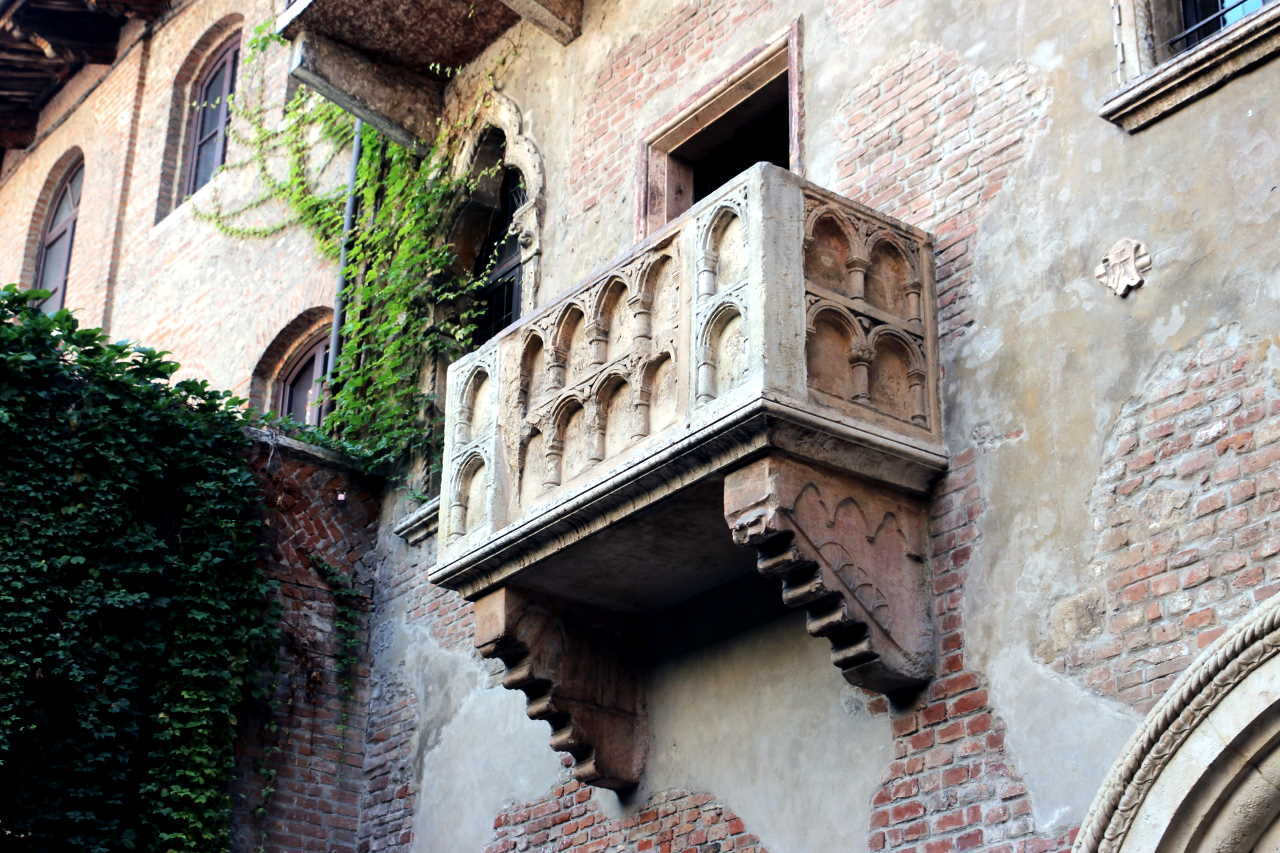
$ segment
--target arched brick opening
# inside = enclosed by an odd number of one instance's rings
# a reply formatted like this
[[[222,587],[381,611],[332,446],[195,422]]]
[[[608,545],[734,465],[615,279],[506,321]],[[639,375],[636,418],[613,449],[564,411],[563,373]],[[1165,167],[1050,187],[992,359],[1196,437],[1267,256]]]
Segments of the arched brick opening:
[[[298,353],[314,342],[317,338],[332,323],[333,311],[330,307],[319,306],[308,309],[297,316],[278,333],[264,351],[253,371],[250,386],[249,401],[251,406],[260,411],[266,411],[272,407],[276,392],[275,384],[285,368]]]
[[[243,29],[244,17],[239,14],[229,14],[210,27],[195,43],[181,64],[174,78],[161,167],[155,221],[162,221],[181,201],[181,189],[186,183],[185,165],[189,120],[192,97],[192,83],[201,76],[206,64],[218,53],[230,37]]]
[[[21,272],[19,281],[24,286],[29,287],[34,286],[36,270],[39,258],[41,240],[49,213],[48,208],[65,178],[85,161],[83,151],[77,146],[73,146],[61,155],[49,171],[38,195],[32,213],[24,245]]]

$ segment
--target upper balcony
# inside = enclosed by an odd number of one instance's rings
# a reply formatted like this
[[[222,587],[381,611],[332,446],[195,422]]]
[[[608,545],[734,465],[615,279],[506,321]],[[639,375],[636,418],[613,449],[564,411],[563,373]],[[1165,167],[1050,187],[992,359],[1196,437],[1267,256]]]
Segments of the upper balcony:
[[[429,579],[478,600],[478,645],[507,662],[513,684],[530,695],[530,713],[567,726],[574,694],[581,714],[613,707],[615,721],[639,712],[619,673],[556,690],[555,674],[528,680],[541,639],[526,636],[528,608],[588,627],[592,673],[601,672],[602,624],[629,625],[756,570],[782,579],[784,602],[808,611],[810,632],[832,641],[834,662],[851,682],[890,693],[918,687],[933,673],[933,641],[926,588],[927,489],[947,464],[940,419],[932,241],[927,234],[806,182],[785,170],[762,163],[739,176],[553,304],[521,320],[449,368],[438,562]],[[629,780],[639,769],[597,747],[611,737],[579,728],[558,743],[579,745],[579,777],[600,784]],[[582,682],[582,665],[563,677]],[[556,667],[570,654],[557,646]]]
[[[431,123],[439,116],[443,83],[452,71],[467,65],[523,17],[564,45],[579,35],[583,0],[292,0],[278,19],[275,28],[294,43],[292,75],[405,145],[435,136]]]

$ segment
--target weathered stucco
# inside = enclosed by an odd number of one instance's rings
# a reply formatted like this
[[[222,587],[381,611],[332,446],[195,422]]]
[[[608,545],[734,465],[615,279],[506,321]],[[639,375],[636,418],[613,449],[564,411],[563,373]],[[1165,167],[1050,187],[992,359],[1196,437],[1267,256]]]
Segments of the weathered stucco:
[[[651,739],[642,787],[628,795],[574,790],[540,723],[526,719],[523,697],[500,687],[501,670],[473,652],[469,604],[425,581],[436,562],[434,538],[408,547],[388,530],[408,509],[384,511],[383,567],[374,615],[370,739],[383,738],[367,759],[371,850],[504,850],[506,824],[543,810],[589,834],[700,796],[718,798],[706,821],[734,812],[770,851],[891,849],[912,843],[916,821],[954,841],[968,827],[1000,825],[974,845],[995,846],[1002,831],[1060,850],[1158,693],[1236,617],[1277,590],[1276,555],[1216,520],[1236,510],[1258,537],[1272,535],[1279,460],[1271,440],[1280,308],[1278,60],[1265,63],[1132,135],[1097,115],[1117,84],[1109,4],[1088,0],[1051,4],[1029,0],[587,0],[580,36],[564,46],[525,21],[514,25],[447,86],[445,108],[459,114],[490,83],[509,100],[527,162],[539,162],[536,310],[547,306],[636,245],[638,173],[643,140],[742,60],[802,20],[804,178],[935,235],[942,414],[953,470],[933,491],[933,568],[940,671],[916,706],[903,710],[844,687],[822,643],[805,636],[796,617],[780,617],[661,660],[646,680]],[[172,350],[191,372],[242,391],[261,352],[292,318],[331,299],[333,267],[315,259],[304,234],[293,230],[245,248],[193,220],[198,197],[155,223],[155,186],[134,183],[121,237],[112,332]],[[1147,464],[1112,456],[1131,412],[1162,405],[1156,383],[1188,381],[1209,362],[1193,356],[1209,345],[1233,349],[1224,371],[1245,377],[1259,396],[1224,414],[1223,443],[1207,442],[1219,471],[1243,465],[1243,485],[1194,545],[1232,607],[1206,602],[1190,626],[1160,595],[1138,601],[1144,582],[1200,590],[1170,559],[1181,534],[1123,541],[1153,576],[1128,577],[1129,564],[1098,559],[1121,550],[1103,507],[1114,468]],[[37,193],[57,159],[74,144],[86,150],[86,198],[108,211],[121,189],[118,115],[93,149],[95,127],[84,110],[46,135],[0,182],[4,247],[26,243]],[[115,220],[105,212],[85,223],[67,299],[93,323],[102,315]],[[185,9],[192,23],[157,33],[151,74],[171,73],[191,41],[236,4],[203,0]],[[1124,238],[1142,242],[1151,256],[1143,285],[1120,298],[1094,276],[1104,254]],[[1171,415],[1167,437],[1154,416],[1135,424],[1159,465],[1200,427]],[[139,54],[130,54],[101,86],[102,110],[126,110]],[[1172,625],[1161,642],[1123,633],[1108,621],[1130,593],[1150,631]],[[1215,491],[1219,481],[1196,472],[1149,475],[1142,488]],[[172,89],[142,99],[140,129],[163,125]],[[919,792],[968,757],[981,773]],[[90,68],[49,109],[64,109],[102,73]],[[152,169],[162,144],[144,133],[138,170]],[[22,251],[0,254],[0,279],[20,275]],[[1124,692],[1137,667],[1148,693]],[[1237,584],[1225,562],[1252,573]]]

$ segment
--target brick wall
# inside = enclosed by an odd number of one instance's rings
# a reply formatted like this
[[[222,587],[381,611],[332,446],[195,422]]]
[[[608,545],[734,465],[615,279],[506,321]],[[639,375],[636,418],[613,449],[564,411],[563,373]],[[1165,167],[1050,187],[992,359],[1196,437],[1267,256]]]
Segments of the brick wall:
[[[1041,657],[1094,691],[1117,698],[1142,711],[1148,710],[1201,650],[1256,604],[1280,590],[1280,526],[1273,517],[1280,506],[1280,398],[1274,386],[1271,341],[1243,338],[1237,327],[1227,326],[1162,359],[1140,387],[1144,390],[1127,402],[1105,445],[1104,468],[1090,498],[1097,539],[1090,570],[1097,583],[1055,604],[1042,629]]]
[[[207,378],[214,385],[248,397],[254,367],[281,330],[305,312],[333,304],[335,265],[317,256],[309,233],[295,227],[266,238],[229,237],[194,216],[196,209],[210,210],[217,200],[232,207],[252,200],[259,192],[251,170],[221,173],[191,198],[176,206],[161,188],[171,186],[177,152],[173,137],[185,124],[173,119],[189,96],[180,86],[212,42],[239,26],[244,34],[277,12],[277,0],[199,0],[179,4],[150,30],[138,22],[125,27],[113,67],[92,66],[73,77],[41,114],[36,144],[25,152],[10,152],[0,174],[0,282],[30,282],[35,265],[37,239],[58,172],[68,152],[81,151],[86,168],[65,303],[87,326],[107,325],[113,338],[129,338],[168,352],[183,366],[181,377]],[[287,49],[271,53],[263,77],[269,101],[283,97],[287,84]],[[283,222],[288,212],[271,203],[256,211],[257,219],[243,224]],[[339,180],[347,163],[338,156],[328,177]],[[227,161],[243,160],[246,152],[232,141]]]
[[[333,853],[355,852],[363,788],[368,672],[366,653],[351,671],[352,689],[344,691],[338,659],[341,653],[334,625],[336,610],[334,592],[315,568],[315,559],[323,560],[352,580],[367,602],[371,577],[368,561],[375,538],[378,515],[377,486],[346,469],[327,454],[289,441],[254,444],[249,459],[261,482],[266,513],[268,570],[279,584],[283,637],[278,671],[273,674],[275,712],[250,714],[242,729],[239,752],[241,775],[234,789],[236,797],[235,833],[237,850],[318,851]],[[368,605],[356,605],[362,621]]]
[[[1050,92],[1020,63],[992,73],[964,62],[958,55],[933,45],[914,45],[878,68],[841,103],[841,154],[834,190],[934,233],[939,331],[942,341],[961,335],[975,320],[971,304],[973,251],[980,219],[1003,188],[1010,171],[1028,154],[1033,139],[1043,129]],[[849,14],[865,11],[855,3]]]
[[[604,853],[608,851],[650,851],[662,853],[766,853],[757,837],[748,833],[743,821],[711,795],[675,790],[658,793],[633,815],[622,819],[607,819],[591,801],[591,790],[575,780],[567,780],[546,797],[535,802],[519,804],[502,811],[494,820],[494,837],[483,853],[507,853],[511,851],[571,851],[575,853]]]
[[[871,695],[869,707],[873,712],[890,714],[895,756],[873,801],[869,846],[873,850],[943,853],[955,850],[982,850],[998,853],[1066,853],[1074,840],[1074,830],[1063,835],[1038,830],[1032,814],[1031,799],[1005,742],[1004,723],[992,703],[985,674],[968,667],[965,656],[964,590],[969,573],[980,568],[981,518],[986,506],[978,480],[977,449],[971,448],[953,457],[950,473],[937,487],[931,511],[931,564],[934,588],[934,616],[939,646],[939,674],[911,706],[893,709],[883,697]]]

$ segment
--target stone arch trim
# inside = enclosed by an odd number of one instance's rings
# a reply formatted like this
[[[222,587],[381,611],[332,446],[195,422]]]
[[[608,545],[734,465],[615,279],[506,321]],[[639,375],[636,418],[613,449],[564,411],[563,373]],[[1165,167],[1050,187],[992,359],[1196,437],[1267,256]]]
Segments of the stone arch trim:
[[[867,247],[862,238],[846,217],[839,212],[833,205],[823,204],[813,209],[806,218],[804,232],[806,240],[812,239],[818,225],[824,220],[831,220],[844,236],[848,244],[851,259],[861,259],[865,260]]]
[[[871,333],[868,342],[871,348],[878,353],[882,342],[886,339],[894,342],[903,349],[909,359],[909,369],[918,372],[924,372],[926,367],[925,359],[918,343],[905,333],[891,326],[880,326]]]
[[[1196,727],[1221,704],[1230,692],[1280,652],[1280,598],[1270,598],[1218,639],[1179,678],[1148,715],[1105,780],[1089,810],[1073,849],[1074,853],[1116,853],[1125,849],[1125,842],[1140,809],[1159,778]]]
[[[592,302],[591,309],[588,319],[592,324],[604,328],[607,319],[605,313],[614,295],[620,288],[622,293],[621,300],[625,305],[633,293],[634,287],[627,279],[620,275],[611,275],[604,280],[601,286],[594,288],[595,292]]]
[[[544,217],[546,174],[541,154],[527,131],[520,108],[511,97],[500,91],[491,90],[477,108],[472,126],[474,130],[463,140],[456,163],[464,164],[464,171],[474,169],[479,143],[487,130],[494,129],[501,131],[505,138],[504,162],[519,170],[524,181],[528,201],[514,213],[513,227],[519,236],[522,269],[521,292],[521,315],[528,315],[537,307],[540,287],[540,269],[542,225]]]
[[[54,194],[61,188],[63,182],[74,169],[85,163],[84,151],[78,146],[72,146],[60,156],[49,170],[39,193],[33,209],[24,247],[20,279],[21,284],[31,287],[35,287],[35,276],[39,258],[41,241],[49,214],[48,206],[52,203]]]
[[[190,142],[188,133],[192,83],[200,77],[207,63],[237,31],[243,34],[244,18],[240,13],[232,13],[223,17],[208,28],[192,46],[173,79],[165,141],[161,160],[158,195],[156,205],[155,222],[159,222],[181,203],[181,190],[187,179],[185,163],[187,147]]]
[[[848,333],[854,347],[867,346],[867,335],[848,310],[832,301],[826,299],[815,301],[806,312],[806,331],[810,333],[815,332],[817,322],[825,316],[830,318],[837,325]]]
[[[332,322],[333,312],[329,306],[315,306],[302,312],[282,328],[267,346],[254,368],[251,376],[249,400],[251,406],[261,411],[267,411],[275,395],[273,386],[285,367],[304,348],[315,341],[320,330]]]

